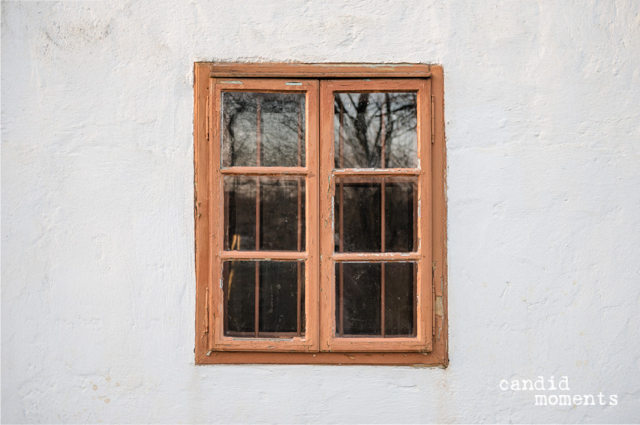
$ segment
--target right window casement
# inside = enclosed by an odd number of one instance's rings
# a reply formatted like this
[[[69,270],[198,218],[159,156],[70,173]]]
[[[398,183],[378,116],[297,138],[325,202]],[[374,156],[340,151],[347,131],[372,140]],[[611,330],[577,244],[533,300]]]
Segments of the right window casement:
[[[431,269],[430,125],[431,93],[427,80],[327,80],[320,83],[320,158],[321,324],[321,350],[357,352],[431,351],[432,310]]]
[[[203,64],[196,66],[195,164],[196,170],[196,363],[446,364],[446,303],[444,171],[444,136],[441,67],[425,78],[318,78],[322,76],[340,76],[351,71],[340,66]],[[408,66],[406,73],[425,71],[423,66]],[[307,78],[285,78],[287,70]],[[370,73],[368,65],[354,70]],[[258,78],[263,70],[269,78]]]

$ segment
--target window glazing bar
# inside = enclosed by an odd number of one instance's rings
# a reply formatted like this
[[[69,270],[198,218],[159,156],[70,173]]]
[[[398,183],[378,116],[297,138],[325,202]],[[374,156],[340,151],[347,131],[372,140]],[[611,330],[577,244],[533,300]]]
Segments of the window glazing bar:
[[[259,274],[260,270],[260,262],[255,262],[255,303],[254,318],[255,328],[254,330],[256,339],[259,335],[259,294],[260,278]],[[261,163],[261,104],[259,96],[256,101],[257,102],[256,109],[257,132],[256,135],[256,165],[259,167]],[[260,190],[260,177],[256,177],[256,226],[255,230],[256,234],[255,239],[255,250],[260,251]]]

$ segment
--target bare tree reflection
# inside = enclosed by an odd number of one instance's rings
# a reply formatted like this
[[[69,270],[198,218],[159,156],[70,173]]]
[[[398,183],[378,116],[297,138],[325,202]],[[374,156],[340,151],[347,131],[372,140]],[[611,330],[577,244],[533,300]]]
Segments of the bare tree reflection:
[[[303,137],[305,128],[305,95],[301,93],[291,93],[224,92],[222,98],[222,163],[223,167],[236,166],[257,166],[258,113],[260,117],[260,166],[297,166],[300,153],[300,166],[305,164],[304,153],[305,145]]]
[[[416,93],[337,93],[335,97],[334,109],[335,147],[335,168],[382,168],[382,151],[383,131],[385,149],[384,168],[411,168],[417,166],[417,112]]]

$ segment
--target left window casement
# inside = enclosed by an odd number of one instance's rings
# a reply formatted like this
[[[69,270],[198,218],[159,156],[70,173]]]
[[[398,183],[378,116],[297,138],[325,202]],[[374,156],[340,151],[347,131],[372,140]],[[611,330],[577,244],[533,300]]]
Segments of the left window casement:
[[[318,227],[316,210],[318,197],[318,80],[241,79],[212,79],[209,92],[210,190],[210,282],[204,320],[207,326],[206,343],[210,351],[272,351],[301,352],[318,350]]]

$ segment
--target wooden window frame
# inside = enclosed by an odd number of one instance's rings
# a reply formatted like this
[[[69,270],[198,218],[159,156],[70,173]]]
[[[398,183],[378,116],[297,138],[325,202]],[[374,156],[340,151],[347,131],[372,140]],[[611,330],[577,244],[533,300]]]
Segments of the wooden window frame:
[[[323,64],[247,64],[202,62],[195,64],[194,100],[195,236],[196,275],[196,335],[195,360],[197,364],[360,364],[448,366],[446,231],[444,105],[443,71],[441,66],[416,64],[381,65]],[[419,225],[418,252],[407,256],[423,264],[418,269],[419,318],[416,338],[334,338],[334,257],[339,260],[399,259],[399,254],[333,254],[333,229],[320,224],[331,216],[332,182],[324,175],[336,177],[355,174],[364,176],[417,175],[421,183],[419,191],[421,221],[427,225]],[[419,117],[419,170],[333,170],[333,106],[321,101],[335,91],[380,91],[382,86],[388,91],[418,91]],[[231,79],[242,79],[243,90],[306,92],[306,98],[307,110],[306,123],[307,159],[304,167],[271,167],[268,173],[253,167],[236,167],[232,170],[220,168],[219,120],[210,118],[219,114],[221,90],[239,90],[237,82]],[[289,339],[239,339],[222,335],[222,305],[217,277],[223,260],[230,259],[287,259],[307,262],[306,314],[308,318],[306,336]],[[221,233],[223,217],[221,183],[223,174],[266,175],[293,175],[307,178],[307,198],[306,251],[295,254],[263,251],[253,252],[223,251]],[[302,84],[287,85],[287,78]]]

